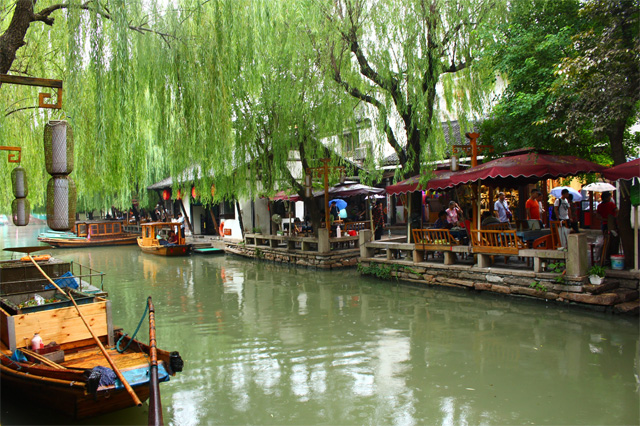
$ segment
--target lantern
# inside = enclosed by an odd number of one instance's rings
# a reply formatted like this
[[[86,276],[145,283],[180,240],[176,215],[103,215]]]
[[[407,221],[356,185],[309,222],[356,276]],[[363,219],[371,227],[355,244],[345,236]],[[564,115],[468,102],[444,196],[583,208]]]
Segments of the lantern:
[[[73,170],[74,165],[73,152],[74,145],[73,140],[73,134],[71,128],[66,121],[51,121],[45,125],[44,138],[45,159],[46,169],[50,175],[69,175]]]
[[[15,198],[12,203],[12,218],[14,225],[19,226],[24,226],[28,225],[30,217],[30,206],[29,201],[25,198]]]
[[[166,201],[171,199],[171,194],[170,190],[166,189],[162,191],[162,199]]]
[[[216,189],[215,184],[212,184],[211,187],[211,196],[214,197],[215,195]]]
[[[197,198],[197,194],[195,186],[193,186],[191,190],[191,196],[194,200],[195,199]]]
[[[17,167],[13,169],[11,176],[12,180],[13,193],[15,198],[26,198],[28,194],[28,189],[26,172],[24,168],[20,167]]]
[[[312,196],[312,178],[311,174],[306,174],[305,177],[305,195],[307,198],[311,198]]]
[[[178,200],[182,200],[182,195],[181,190],[178,190],[176,199]]]
[[[47,187],[47,203],[46,207],[47,213],[47,225],[53,230],[63,231],[73,228],[75,223],[76,199],[76,189],[75,184],[71,178],[67,176],[53,176],[49,181]]]

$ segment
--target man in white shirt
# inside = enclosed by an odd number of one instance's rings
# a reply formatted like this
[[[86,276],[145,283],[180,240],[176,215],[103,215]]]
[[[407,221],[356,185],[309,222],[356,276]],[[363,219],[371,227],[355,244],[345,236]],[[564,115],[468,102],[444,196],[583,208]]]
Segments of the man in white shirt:
[[[510,214],[508,204],[506,200],[504,192],[500,192],[498,195],[498,200],[494,204],[494,213],[498,218],[500,222],[504,222],[508,223]]]
[[[554,209],[555,215],[561,222],[558,232],[561,246],[559,249],[568,249],[568,236],[570,232],[571,212],[570,204],[568,200],[569,190],[565,188],[561,193],[561,198],[556,199],[554,203]]]

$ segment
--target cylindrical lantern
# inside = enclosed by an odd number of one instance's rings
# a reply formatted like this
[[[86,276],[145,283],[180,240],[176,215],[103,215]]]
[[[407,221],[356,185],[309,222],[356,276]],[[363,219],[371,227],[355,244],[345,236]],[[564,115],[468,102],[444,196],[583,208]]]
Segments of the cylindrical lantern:
[[[28,225],[30,217],[30,206],[29,201],[25,198],[16,198],[12,203],[12,218],[14,225],[19,226],[24,226]]]
[[[66,121],[52,121],[45,125],[44,137],[45,161],[47,172],[51,175],[65,175],[70,174],[73,170],[74,165],[73,152],[74,145],[73,138],[73,134],[71,128]]]
[[[170,199],[171,195],[171,193],[168,189],[164,189],[162,193],[162,199],[166,201]]]
[[[182,195],[181,190],[179,190],[177,191],[177,195],[176,199],[178,200],[182,200]]]
[[[458,171],[459,167],[458,159],[456,156],[452,156],[451,159],[451,168],[450,166],[451,171],[455,172]]]
[[[194,200],[195,199],[197,198],[197,194],[195,186],[193,188],[192,186],[191,195]]]
[[[75,224],[76,198],[76,189],[75,184],[71,178],[67,176],[54,176],[49,181],[47,187],[47,225],[53,230],[62,231],[72,229]]]
[[[28,188],[26,172],[24,168],[20,167],[17,167],[13,169],[11,177],[12,177],[12,181],[13,193],[15,198],[26,198],[28,195]]]
[[[215,184],[212,184],[211,187],[211,196],[214,197],[215,195],[216,189]]]

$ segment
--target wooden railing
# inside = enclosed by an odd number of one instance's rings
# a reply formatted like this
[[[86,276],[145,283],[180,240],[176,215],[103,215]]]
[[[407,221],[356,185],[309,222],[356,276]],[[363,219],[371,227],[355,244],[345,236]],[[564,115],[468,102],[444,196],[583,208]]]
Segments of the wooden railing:
[[[519,250],[526,248],[521,239],[516,234],[516,230],[470,230],[473,253],[496,254],[517,255]]]

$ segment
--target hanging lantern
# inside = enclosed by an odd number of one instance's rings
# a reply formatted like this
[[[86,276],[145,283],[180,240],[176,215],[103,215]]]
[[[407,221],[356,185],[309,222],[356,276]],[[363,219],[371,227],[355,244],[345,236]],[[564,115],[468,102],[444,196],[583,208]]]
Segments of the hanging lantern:
[[[191,197],[194,199],[198,198],[197,195],[196,189],[194,185],[191,190]]]
[[[182,200],[182,195],[181,190],[178,190],[176,199],[178,200]]]
[[[13,169],[11,176],[12,180],[13,193],[15,198],[26,198],[28,194],[28,189],[26,172],[24,168],[20,167],[17,167]]]
[[[66,121],[52,121],[45,125],[44,138],[45,158],[46,170],[51,175],[65,175],[70,174],[73,170],[74,165],[73,152],[74,145],[73,138],[73,134],[71,128]]]
[[[162,199],[166,201],[171,199],[171,194],[170,190],[166,189],[162,191]]]
[[[216,188],[215,184],[212,184],[211,187],[211,196],[213,197],[215,196]]]
[[[305,177],[305,195],[307,198],[311,198],[312,196],[312,178],[311,174],[306,174]]]
[[[47,213],[47,225],[53,230],[62,231],[72,229],[75,224],[76,198],[76,187],[74,182],[69,176],[53,176],[49,181],[47,187],[47,203],[46,207]]]
[[[12,219],[15,226],[24,226],[28,225],[30,218],[30,206],[29,201],[25,198],[15,198],[12,203]]]

